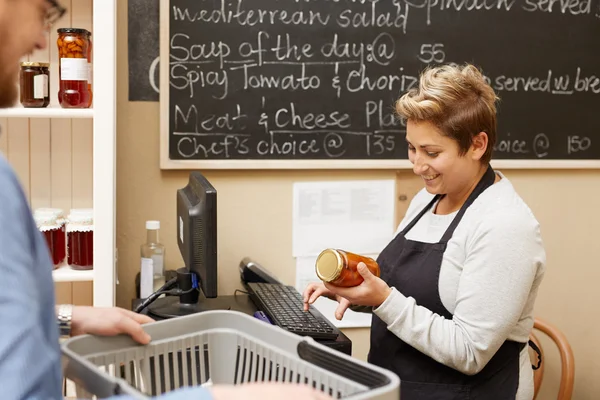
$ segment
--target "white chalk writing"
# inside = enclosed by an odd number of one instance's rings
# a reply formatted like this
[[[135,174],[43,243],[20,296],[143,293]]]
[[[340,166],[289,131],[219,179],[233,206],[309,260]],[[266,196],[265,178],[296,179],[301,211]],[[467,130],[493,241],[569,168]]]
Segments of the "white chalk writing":
[[[464,23],[456,15],[491,15],[514,14],[520,24],[522,18],[555,18],[551,14],[579,20],[600,17],[600,5],[590,0],[388,0],[286,0],[254,2],[247,0],[200,0],[194,3],[172,0],[170,10],[169,57],[163,68],[168,68],[170,107],[171,153],[185,159],[306,158],[397,158],[406,157],[405,122],[396,115],[393,102],[406,91],[419,89],[419,72],[425,67],[442,63],[471,61],[470,40],[459,47],[453,29],[432,33],[435,25]],[[579,56],[569,62],[558,60],[554,63],[540,62],[535,68],[527,69],[530,64],[499,62],[492,65],[485,78],[501,98],[532,99],[532,108],[541,109],[541,105],[600,95],[600,73]],[[552,158],[555,152],[574,157],[593,155],[593,134],[584,129],[561,133],[550,124],[546,125],[503,128],[504,115],[499,114],[499,130],[493,153],[510,158]],[[157,91],[157,58],[150,67],[149,78],[152,88]],[[514,39],[511,35],[501,49],[509,53]]]

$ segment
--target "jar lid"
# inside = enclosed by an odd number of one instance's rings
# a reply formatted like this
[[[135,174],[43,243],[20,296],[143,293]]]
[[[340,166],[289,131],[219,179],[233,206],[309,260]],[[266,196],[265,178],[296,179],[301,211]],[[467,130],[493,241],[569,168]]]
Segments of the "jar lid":
[[[71,209],[68,218],[67,218],[70,223],[82,225],[89,225],[93,224],[93,209]]]
[[[60,28],[56,30],[59,33],[67,33],[86,34],[91,34],[87,29],[79,28]]]
[[[38,67],[49,67],[50,65],[50,63],[44,62],[35,62],[25,61],[20,63],[21,66]]]
[[[67,219],[67,224],[66,228],[67,232],[89,232],[94,230],[93,219],[93,209],[71,209],[69,215]]]
[[[35,223],[39,230],[44,231],[59,228],[59,225],[63,223],[62,214],[57,211],[63,212],[62,210],[56,209],[41,208],[35,210],[33,215]]]
[[[317,258],[315,266],[317,276],[323,281],[330,282],[336,280],[340,276],[343,266],[343,261],[341,256],[338,251],[331,249],[326,249],[321,252]]]
[[[56,216],[50,213],[34,213],[34,219],[38,228],[42,226],[51,225],[55,225],[57,220]]]

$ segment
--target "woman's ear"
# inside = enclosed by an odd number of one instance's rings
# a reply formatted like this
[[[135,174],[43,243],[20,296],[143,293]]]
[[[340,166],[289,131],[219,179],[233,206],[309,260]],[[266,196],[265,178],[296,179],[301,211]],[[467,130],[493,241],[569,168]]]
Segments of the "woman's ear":
[[[488,143],[488,138],[487,133],[483,132],[479,132],[478,134],[473,137],[470,151],[472,159],[478,161],[482,158],[485,153],[487,149]]]

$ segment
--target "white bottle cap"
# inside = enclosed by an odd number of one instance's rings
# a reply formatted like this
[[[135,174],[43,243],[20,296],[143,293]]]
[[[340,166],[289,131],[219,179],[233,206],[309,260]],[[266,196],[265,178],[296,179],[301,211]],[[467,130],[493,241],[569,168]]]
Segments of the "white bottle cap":
[[[156,230],[160,229],[160,221],[146,221],[146,229],[151,230]]]

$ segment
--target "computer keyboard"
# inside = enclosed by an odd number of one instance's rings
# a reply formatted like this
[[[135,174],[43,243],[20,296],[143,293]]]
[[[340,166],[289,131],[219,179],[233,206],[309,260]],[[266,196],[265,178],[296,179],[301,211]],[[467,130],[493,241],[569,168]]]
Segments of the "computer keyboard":
[[[267,283],[247,283],[250,295],[255,302],[258,308],[265,312],[271,321],[276,325],[290,332],[303,336],[307,336],[322,340],[335,340],[338,336],[338,331],[327,319],[311,306],[308,312],[304,312],[302,297],[294,287],[281,284]]]

